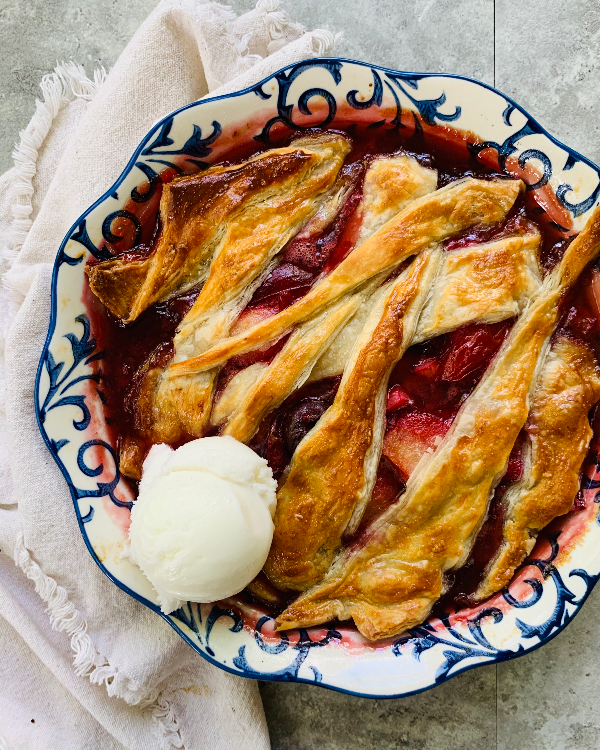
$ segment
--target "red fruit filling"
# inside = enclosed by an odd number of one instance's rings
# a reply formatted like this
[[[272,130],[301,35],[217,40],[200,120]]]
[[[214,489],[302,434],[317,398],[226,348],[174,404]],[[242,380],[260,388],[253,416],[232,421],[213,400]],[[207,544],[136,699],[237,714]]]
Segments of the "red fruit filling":
[[[472,325],[457,330],[450,334],[448,343],[440,365],[440,380],[450,382],[457,382],[477,373],[481,373],[487,366],[492,358],[498,351],[508,332],[510,325],[504,322],[487,325]]]
[[[397,468],[403,480],[407,480],[423,456],[428,452],[433,452],[451,425],[451,420],[446,420],[424,413],[410,412],[399,417],[385,435],[383,449],[383,453]]]
[[[405,489],[405,483],[395,465],[384,455],[380,461],[376,480],[371,499],[366,508],[358,528],[353,536],[343,540],[346,543],[351,543],[361,539],[364,533],[373,521],[397,501]]]
[[[250,443],[250,447],[267,460],[276,478],[280,478],[290,461],[294,451],[302,439],[312,428],[333,402],[341,379],[340,377],[331,377],[304,386],[287,398],[280,407],[272,412],[262,423],[257,433]]]
[[[443,419],[455,415],[460,405],[469,394],[500,347],[514,321],[510,320],[490,325],[474,324],[409,348],[390,376],[388,394],[388,411],[410,405],[401,401],[411,400],[410,408],[417,412],[435,415]],[[392,405],[399,399],[398,406]]]
[[[412,405],[413,402],[409,395],[404,391],[400,385],[395,385],[390,388],[387,395],[386,412],[390,412]]]
[[[249,311],[257,307],[268,308],[272,315],[286,308],[305,295],[321,273],[329,273],[352,249],[356,240],[359,219],[355,215],[362,196],[362,180],[358,179],[364,175],[364,168],[359,165],[353,165],[353,172],[359,172],[352,177],[356,185],[329,226],[321,232],[309,237],[296,237],[289,242],[281,257],[281,262],[267,277],[255,292],[245,311]]]
[[[264,307],[268,306],[276,312],[292,304],[306,293],[314,281],[314,274],[288,262],[283,262],[272,271],[255,293],[249,308],[260,306]]]
[[[598,333],[600,329],[599,323],[600,317],[600,270],[592,268],[589,275],[583,275],[575,286],[562,302],[560,310],[561,315],[558,328],[559,332],[581,339],[588,343],[595,351],[597,359],[600,353],[600,349]]]

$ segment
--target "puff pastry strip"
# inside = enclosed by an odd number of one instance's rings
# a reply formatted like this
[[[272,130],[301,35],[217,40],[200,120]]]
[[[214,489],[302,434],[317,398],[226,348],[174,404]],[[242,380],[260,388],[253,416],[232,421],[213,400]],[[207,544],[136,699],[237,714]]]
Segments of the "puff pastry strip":
[[[405,154],[399,154],[391,156],[379,157],[371,161],[365,175],[363,187],[363,198],[360,208],[360,226],[356,245],[359,246],[414,200],[434,192],[437,188],[438,175],[437,170],[422,166],[415,158]]]
[[[245,396],[231,417],[222,434],[231,436],[242,442],[248,442],[254,435],[263,419],[268,413],[281,404],[290,393],[300,387],[305,382],[312,367],[323,349],[355,312],[363,301],[362,295],[356,294],[344,299],[325,313],[297,328],[275,359]]]
[[[219,424],[236,410],[235,424],[229,425],[230,434],[252,436],[265,409],[273,408],[305,380],[314,362],[339,330],[340,326],[325,319],[328,314],[337,319],[337,312],[328,307],[327,312],[321,315],[321,333],[317,330],[315,322],[310,320],[300,326],[266,373],[261,372],[264,368],[254,367],[255,378],[240,374],[234,378],[213,409],[211,418],[212,424]],[[435,190],[438,172],[424,167],[413,157],[401,154],[375,159],[368,167],[363,184],[363,199],[357,211],[360,231],[359,236],[363,240],[375,232],[387,218],[400,210],[417,198]],[[230,304],[221,308],[210,316],[204,325],[198,326],[197,320],[191,346],[202,351],[229,330],[234,316]],[[309,236],[311,232],[319,231],[327,220],[332,220],[332,203],[341,204],[342,200],[326,201],[299,236]],[[173,362],[179,362],[191,356],[189,345],[184,343],[187,330],[195,326],[186,324],[192,312],[185,319],[175,340],[176,354]],[[196,394],[195,409],[201,397],[206,404],[216,375],[216,368],[209,377],[205,372],[191,377],[206,383],[201,394]],[[359,293],[364,300],[381,279],[377,277]],[[348,309],[344,297],[333,306]],[[358,164],[348,168],[349,174],[356,174]],[[169,383],[162,383],[162,389],[169,388]],[[260,384],[255,382],[262,373]],[[283,374],[278,371],[282,367],[286,370]],[[244,305],[238,305],[234,314]]]
[[[217,298],[229,299],[248,274],[252,275],[261,264],[268,261],[318,208],[316,201],[334,182],[351,145],[346,138],[338,134],[326,133],[312,138],[304,138],[287,148],[277,149],[259,155],[242,164],[229,167],[215,167],[196,175],[179,177],[164,186],[160,204],[160,213],[163,229],[156,248],[148,259],[133,262],[117,258],[86,268],[91,289],[111,311],[126,322],[132,322],[150,305],[209,278],[197,303],[202,310]],[[209,266],[213,258],[213,266],[209,275]]]
[[[274,537],[264,570],[267,576],[278,588],[303,590],[324,576],[341,545],[342,536],[358,510],[358,518],[373,492],[385,426],[384,416],[388,377],[392,369],[412,340],[421,308],[427,298],[428,290],[439,269],[442,249],[422,253],[398,279],[388,283],[376,293],[375,303],[343,376],[333,404],[300,443],[293,456],[288,476],[278,493]]]
[[[414,343],[445,333],[471,322],[492,323],[507,319],[520,314],[542,284],[538,259],[541,238],[537,230],[526,234],[504,238],[494,242],[478,245],[444,253],[442,266],[438,281],[432,288],[431,295],[421,315]]]
[[[541,281],[538,260],[540,234],[533,231],[527,234],[505,238],[492,242],[443,253],[440,271],[431,289],[429,297],[420,317],[413,344],[475,322],[492,323],[518,315],[539,288]],[[308,379],[312,381],[342,373],[368,312],[366,305],[344,328],[317,362]]]
[[[600,369],[593,353],[586,344],[561,336],[554,342],[546,359],[534,394],[532,407],[529,417],[528,440],[524,453],[525,465],[523,478],[508,489],[503,499],[505,518],[502,544],[497,555],[491,562],[473,598],[482,601],[509,584],[516,569],[533,548],[538,532],[554,519],[570,510],[580,485],[580,471],[593,433],[588,418],[589,411],[600,398]]]
[[[321,312],[340,297],[351,292],[375,275],[391,269],[407,258],[477,223],[491,224],[501,221],[507,214],[523,187],[521,180],[481,180],[468,178],[449,185],[415,201],[384,225],[373,235],[359,246],[326,277],[319,282],[301,299],[278,314],[229,339],[198,356],[171,366],[170,377],[204,371],[224,362],[231,357],[254,348],[265,342],[279,337],[295,324]]]
[[[245,369],[235,376],[236,382],[226,389],[214,408],[211,420],[215,426],[229,420],[223,434],[230,435],[243,442],[249,441],[258,429],[262,420],[291,394],[312,377],[312,370],[324,351],[333,345],[339,336],[345,336],[346,328],[351,327],[355,331],[354,320],[361,319],[361,329],[372,306],[373,292],[383,279],[377,277],[359,292],[343,298],[320,315],[298,326],[282,350],[269,365],[252,365],[254,372],[244,376]],[[353,341],[358,338],[359,330]]]
[[[363,546],[345,551],[334,564],[324,580],[293,603],[276,619],[279,629],[315,625],[337,617],[344,620],[352,617],[361,633],[372,639],[393,636],[422,622],[444,590],[444,572],[463,565],[485,517],[493,488],[505,470],[512,446],[527,417],[529,396],[557,319],[558,302],[584,268],[600,252],[600,208],[596,209],[585,228],[567,249],[561,263],[545,280],[537,297],[521,316],[482,380],[461,409],[451,429],[429,461],[411,475],[404,497],[371,525]]]

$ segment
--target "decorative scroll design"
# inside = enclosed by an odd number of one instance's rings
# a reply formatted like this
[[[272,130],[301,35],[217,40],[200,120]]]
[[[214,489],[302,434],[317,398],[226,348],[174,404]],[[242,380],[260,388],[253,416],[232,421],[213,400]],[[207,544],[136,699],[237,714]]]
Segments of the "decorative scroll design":
[[[213,119],[212,126],[213,130],[211,134],[205,137],[202,136],[202,129],[194,123],[192,134],[180,149],[170,150],[157,150],[173,145],[174,141],[170,136],[171,131],[175,117],[173,116],[165,121],[153,142],[141,152],[143,156],[153,156],[148,161],[164,164],[175,168],[171,161],[166,161],[156,158],[166,156],[183,156],[185,161],[202,169],[208,168],[209,164],[202,160],[212,152],[211,146],[221,134],[222,130],[220,123]]]
[[[44,424],[50,411],[67,406],[76,406],[81,412],[81,416],[72,420],[73,429],[81,432],[87,429],[91,421],[91,414],[86,395],[69,393],[75,385],[84,381],[96,382],[98,396],[102,399],[103,395],[99,387],[103,379],[102,370],[77,374],[76,370],[81,365],[86,366],[103,358],[104,351],[96,351],[97,345],[96,340],[91,335],[91,329],[88,315],[82,314],[74,320],[83,326],[83,334],[79,337],[71,332],[64,335],[70,342],[73,361],[67,369],[64,361],[56,362],[50,350],[46,349],[43,358],[43,364],[49,379],[48,391],[38,409],[40,424]],[[109,454],[113,468],[113,478],[107,482],[97,482],[95,490],[81,489],[72,484],[72,491],[78,499],[108,496],[116,506],[131,508],[133,503],[120,499],[115,492],[121,478],[116,455],[112,446],[100,439],[93,439],[85,442],[80,446],[77,455],[77,467],[84,476],[95,477],[104,474],[104,463],[92,466],[87,463],[87,453],[92,447]],[[55,440],[49,440],[51,452],[56,458],[61,449],[71,441],[65,439]],[[93,509],[90,505],[90,512],[81,519],[83,523],[90,522],[93,517]]]
[[[79,420],[73,419],[73,427],[79,431],[86,429],[90,422],[91,418],[90,412],[85,402],[85,397],[81,395],[63,395],[77,383],[87,379],[99,384],[102,378],[102,371],[95,373],[89,373],[71,378],[75,370],[82,362],[87,365],[103,356],[103,352],[95,353],[96,345],[96,340],[90,337],[91,330],[88,316],[83,314],[76,317],[75,321],[83,326],[83,335],[79,338],[73,333],[68,333],[64,336],[70,341],[73,361],[69,368],[63,373],[65,362],[57,362],[48,348],[45,353],[43,363],[50,381],[49,388],[42,403],[39,408],[39,417],[42,424],[46,421],[47,412],[59,407],[69,405],[76,405],[81,409],[83,417]],[[55,444],[57,452],[67,441],[62,440]]]
[[[500,649],[491,644],[482,632],[482,623],[491,618],[494,624],[499,624],[504,618],[503,612],[495,606],[480,611],[473,619],[467,621],[469,638],[452,628],[448,617],[442,619],[444,631],[437,630],[427,624],[410,631],[394,643],[392,650],[397,657],[407,653],[407,645],[412,647],[411,653],[416,660],[420,660],[421,654],[437,646],[443,646],[444,661],[438,668],[435,675],[435,683],[444,681],[456,665],[467,659],[474,659],[498,662],[511,658],[524,651],[524,645],[520,642],[516,650]],[[515,623],[524,639],[537,637],[543,642],[555,631],[563,627],[569,622],[592,588],[597,578],[579,569],[571,571],[569,575],[581,578],[586,583],[586,590],[582,596],[576,596],[565,584],[560,573],[553,563],[559,552],[558,538],[560,532],[547,540],[552,547],[547,559],[534,559],[526,561],[519,570],[533,567],[538,569],[544,581],[552,578],[556,593],[556,602],[551,614],[542,624],[530,625],[517,618]],[[527,609],[538,603],[544,593],[544,586],[538,578],[532,578],[522,581],[531,587],[532,594],[524,601],[513,597],[507,588],[501,595],[512,608]],[[577,608],[571,614],[567,609],[567,603]]]
[[[291,646],[287,633],[279,633],[280,639],[278,644],[273,645],[266,643],[262,635],[262,629],[267,622],[272,621],[270,617],[262,616],[256,625],[254,635],[256,643],[263,652],[270,654],[280,654],[288,650],[296,652],[291,663],[275,671],[269,670],[268,675],[269,679],[279,681],[294,681],[298,679],[299,670],[309,654],[311,649],[325,646],[334,641],[341,640],[341,634],[333,629],[329,629],[323,638],[319,640],[312,640],[306,629],[300,629],[298,642]],[[233,659],[233,664],[247,676],[259,678],[265,675],[250,665],[246,655],[246,645],[239,647],[238,655]],[[314,676],[314,681],[318,683],[322,681],[322,674],[315,666],[309,666]]]
[[[188,603],[190,602],[184,604],[177,610],[171,613],[170,617],[178,620],[188,627],[194,634],[200,644],[204,642],[203,641],[200,630],[200,626],[202,623],[202,618],[200,605],[196,603]]]
[[[417,109],[422,120],[430,125],[435,125],[437,120],[441,122],[453,122],[460,118],[463,109],[457,104],[452,114],[444,114],[438,110],[446,103],[446,96],[445,92],[435,99],[418,99],[410,94],[406,87],[402,84],[407,84],[412,88],[417,89],[416,79],[398,74],[387,73],[386,76],[393,82],[400,92],[406,96],[409,100]]]
[[[522,127],[502,142],[488,141],[469,145],[470,152],[476,156],[482,151],[489,148],[497,151],[499,167],[502,171],[506,171],[506,159],[518,151],[517,143],[525,137],[539,134],[543,131],[532,118],[528,118]],[[573,187],[567,183],[562,183],[556,190],[556,197],[562,206],[573,214],[575,218],[580,216],[592,208],[595,204],[600,194],[600,178],[598,184],[589,197],[578,203],[571,203],[567,198],[567,194],[573,192]],[[530,148],[521,152],[518,159],[519,168],[523,169],[529,160],[538,160],[542,165],[542,175],[538,181],[528,185],[528,190],[538,189],[546,185],[553,175],[552,163],[548,156],[538,148]],[[504,123],[510,126],[510,116],[516,107],[509,104],[503,114]],[[570,153],[563,169],[570,169],[578,162]]]
[[[159,174],[149,165],[143,162],[136,162],[135,166],[142,171],[148,180],[149,187],[141,194],[136,186],[131,192],[131,197],[134,202],[139,204],[148,202],[155,194],[162,181]]]
[[[86,442],[80,447],[77,456],[77,464],[79,469],[85,476],[92,477],[100,476],[104,471],[104,464],[100,463],[96,466],[91,466],[86,463],[86,452],[94,447],[104,449],[112,459],[114,477],[108,482],[97,482],[97,488],[94,490],[83,490],[76,487],[73,488],[78,499],[93,497],[101,497],[108,496],[115,505],[131,509],[133,503],[129,501],[123,501],[114,493],[120,481],[121,477],[117,457],[114,450],[111,445],[102,440],[94,439]]]
[[[84,246],[92,255],[97,261],[104,261],[114,257],[107,247],[103,245],[99,248],[92,242],[87,231],[86,221],[84,218],[77,226],[75,231],[71,235],[69,239],[77,242]],[[83,260],[83,255],[78,259],[69,258],[63,251],[61,258],[63,262],[66,262],[70,265],[75,265]]]
[[[216,655],[209,644],[209,641],[212,630],[217,621],[223,617],[231,619],[232,623],[229,629],[232,633],[237,633],[241,631],[243,627],[243,621],[241,615],[237,612],[229,608],[222,608],[215,604],[211,610],[207,618],[206,625],[206,651],[212,656]]]
[[[299,96],[297,106],[301,114],[308,115],[312,114],[307,104],[311,98],[318,96],[324,99],[328,108],[327,116],[318,124],[312,123],[305,127],[294,122],[293,117],[294,104],[288,103],[288,96],[291,85],[304,71],[315,66],[323,68],[330,73],[336,85],[341,82],[341,73],[342,63],[337,61],[304,61],[274,75],[274,77],[278,84],[277,101],[276,105],[277,115],[269,119],[261,131],[254,139],[267,145],[271,144],[270,135],[271,130],[275,124],[282,123],[291,130],[303,130],[315,127],[327,127],[333,120],[337,111],[337,104],[334,95],[326,89],[321,87],[315,87],[307,89]],[[254,93],[262,99],[269,99],[273,95],[264,91],[263,84],[259,84],[253,89]]]
[[[138,245],[142,236],[142,226],[139,219],[132,212],[125,210],[117,210],[107,215],[102,224],[102,235],[104,239],[112,244],[117,243],[123,238],[123,235],[115,235],[111,230],[112,223],[116,218],[126,219],[132,223],[135,229],[135,238],[133,244],[134,247]]]

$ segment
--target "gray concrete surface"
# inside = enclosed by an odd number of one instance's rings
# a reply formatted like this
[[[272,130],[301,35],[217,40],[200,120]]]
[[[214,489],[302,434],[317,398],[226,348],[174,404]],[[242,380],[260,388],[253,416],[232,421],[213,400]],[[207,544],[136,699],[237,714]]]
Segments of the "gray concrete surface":
[[[600,722],[595,698],[600,677],[600,659],[595,645],[600,635],[600,587],[570,626],[546,647],[512,662],[471,671],[430,692],[403,700],[373,701],[346,696],[305,685],[265,684],[261,687],[274,750],[493,750],[600,750]],[[295,18],[307,25],[345,31],[339,54],[404,69],[463,73],[495,84],[525,107],[553,133],[592,159],[600,160],[599,120],[600,110],[600,12],[597,0],[537,0],[414,0],[298,0],[288,6]],[[89,71],[100,64],[110,67],[136,28],[155,4],[152,0],[0,0],[0,171],[10,166],[11,147],[32,113],[40,77],[63,58],[83,63]],[[240,13],[254,5],[252,0],[234,0],[233,9]]]

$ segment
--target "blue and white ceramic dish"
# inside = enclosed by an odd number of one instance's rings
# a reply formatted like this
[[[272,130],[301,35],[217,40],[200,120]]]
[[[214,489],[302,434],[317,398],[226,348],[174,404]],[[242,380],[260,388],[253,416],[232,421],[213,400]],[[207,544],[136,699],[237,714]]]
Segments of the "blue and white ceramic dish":
[[[191,163],[201,167],[219,160],[238,138],[267,141],[273,132],[347,123],[353,118],[381,128],[404,127],[408,117],[414,126],[457,128],[466,133],[477,151],[488,149],[502,170],[521,174],[533,190],[544,191],[577,231],[581,229],[600,195],[600,169],[554,139],[514,102],[485,84],[457,76],[405,73],[340,59],[318,59],[294,64],[247,90],[188,105],[159,121],[144,138],[114,186],[79,218],[59,248],[53,274],[51,325],[38,370],[36,408],[41,432],[69,486],[83,537],[97,564],[115,584],[161,616],[201,655],[214,664],[237,675],[266,680],[308,682],[341,691],[378,698],[404,696],[430,688],[467,669],[509,659],[536,648],[555,636],[577,613],[600,575],[600,529],[597,520],[598,463],[584,482],[586,508],[551,525],[508,589],[484,604],[444,620],[433,620],[399,638],[373,644],[364,640],[351,626],[334,629],[321,627],[276,635],[269,614],[236,599],[212,605],[188,604],[167,617],[160,613],[152,587],[122,553],[133,495],[126,481],[120,476],[115,451],[103,413],[102,352],[98,350],[84,302],[86,259],[108,257],[107,245],[116,240],[111,228],[115,218],[138,221],[125,207],[129,200],[146,201],[162,170]]]

